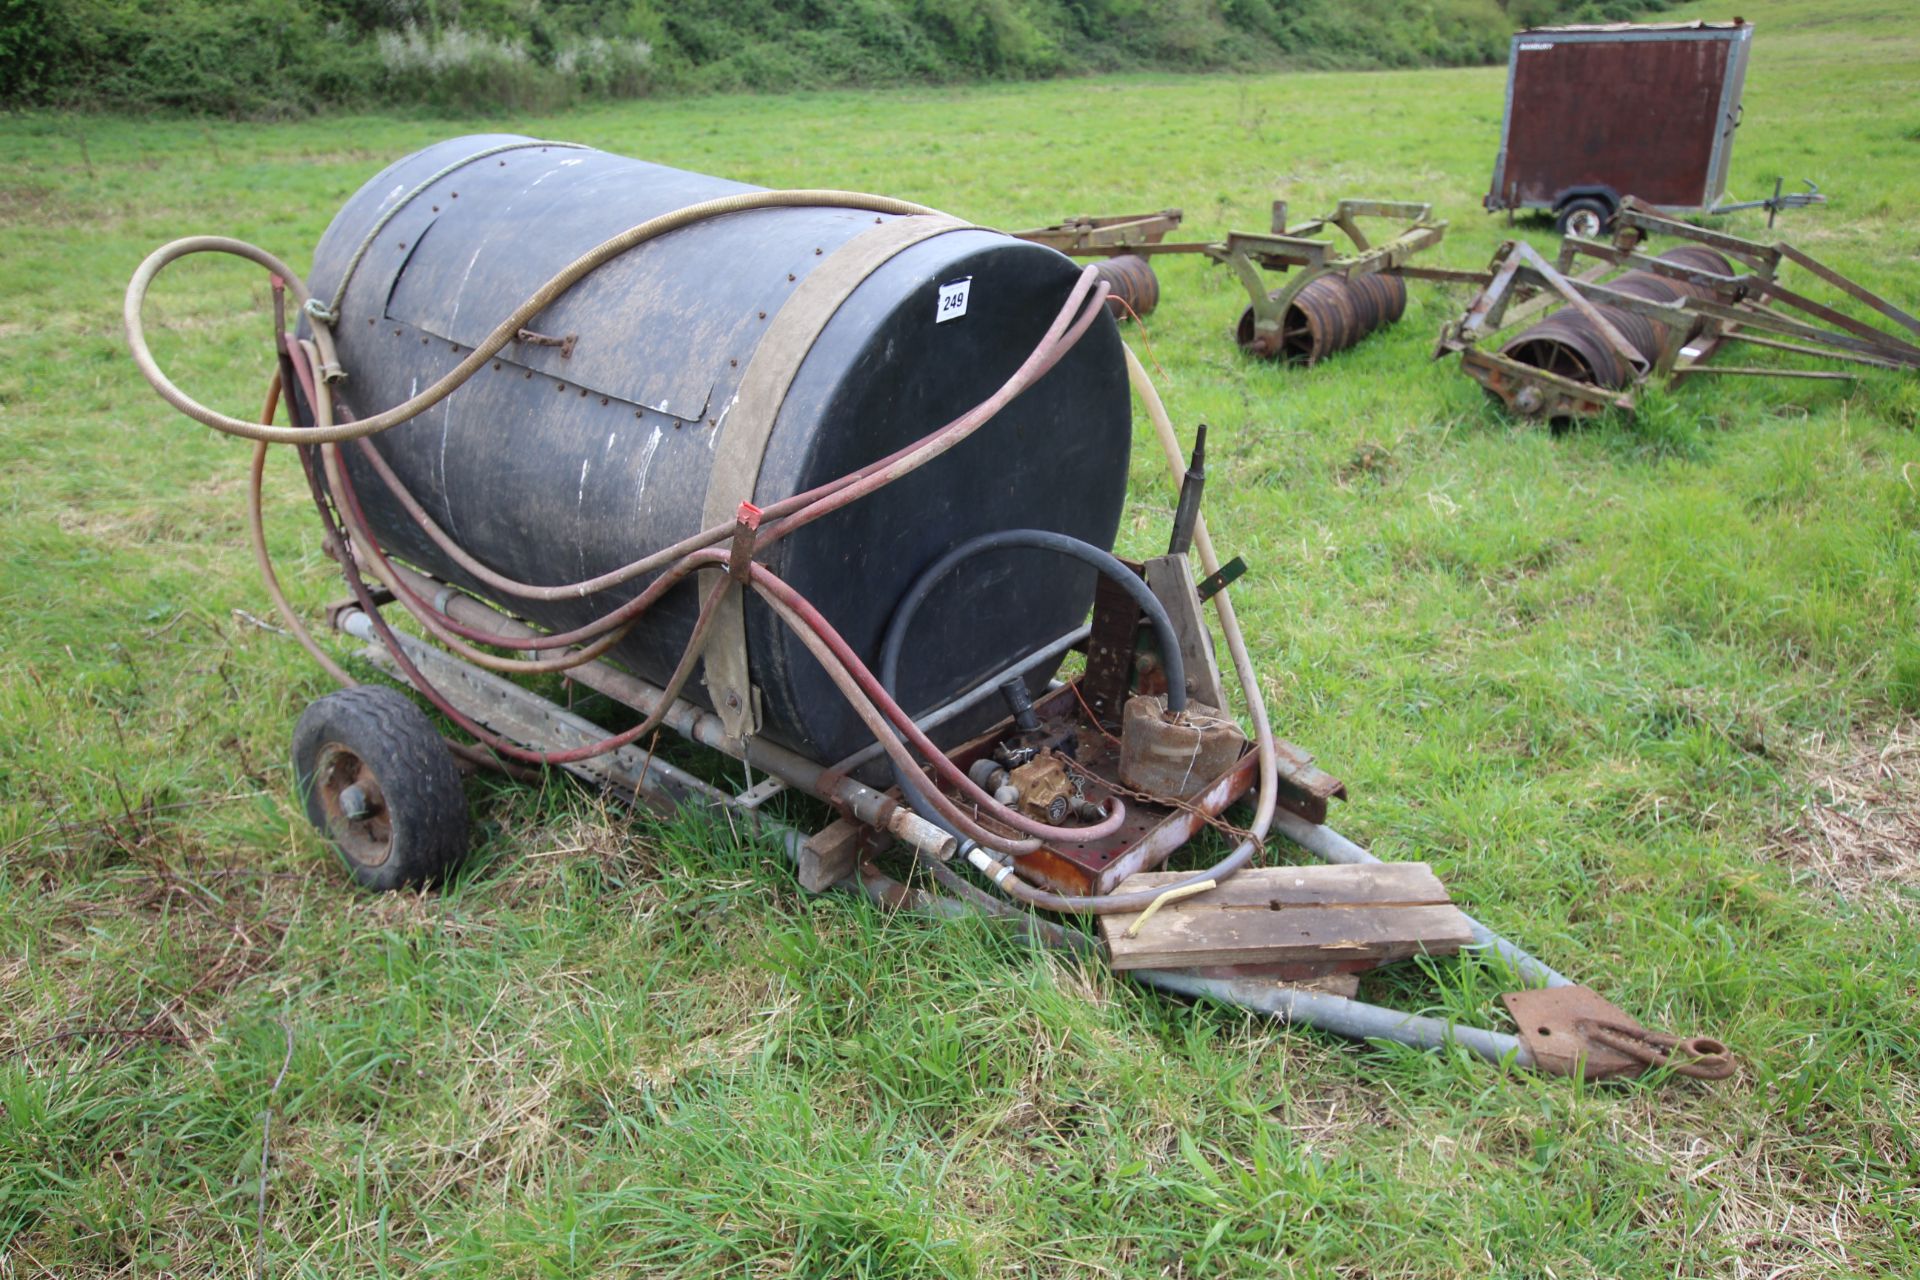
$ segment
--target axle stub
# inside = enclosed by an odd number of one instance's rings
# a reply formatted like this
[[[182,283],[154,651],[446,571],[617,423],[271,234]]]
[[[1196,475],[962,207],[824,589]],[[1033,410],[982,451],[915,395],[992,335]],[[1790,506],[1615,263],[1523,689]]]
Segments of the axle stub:
[[[463,789],[452,757],[430,720],[412,701],[391,687],[362,685],[326,695],[309,705],[296,726],[291,749],[296,781],[308,817],[363,887],[378,891],[441,881],[458,865],[468,847],[468,817]]]
[[[1596,238],[1604,232],[1611,221],[1615,211],[1605,199],[1589,196],[1570,199],[1557,211],[1555,226],[1560,235],[1573,235],[1588,238]]]

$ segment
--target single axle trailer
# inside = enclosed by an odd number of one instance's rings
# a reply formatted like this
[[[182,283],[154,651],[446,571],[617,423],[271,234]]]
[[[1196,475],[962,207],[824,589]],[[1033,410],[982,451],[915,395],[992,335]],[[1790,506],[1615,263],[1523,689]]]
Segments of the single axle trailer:
[[[891,909],[985,916],[1032,943],[1065,948],[1152,985],[1332,1030],[1591,1078],[1656,1070],[1716,1079],[1735,1069],[1723,1044],[1658,1034],[1463,913],[1426,866],[1380,863],[1326,824],[1345,786],[1275,732],[1204,516],[1204,428],[1188,450],[1108,309],[1100,275],[1047,248],[900,200],[842,191],[769,191],[563,144],[502,135],[452,140],[390,165],[350,199],[320,242],[309,281],[264,249],[215,236],[174,241],[146,259],[129,286],[124,313],[136,364],[165,399],[199,422],[254,442],[249,523],[262,578],[288,630],[344,688],[310,704],[293,731],[293,774],[305,812],[356,882],[376,891],[433,883],[453,874],[467,846],[459,763],[512,773],[561,768],[632,803],[706,812],[757,828],[794,863],[803,889],[859,893]],[[241,255],[272,275],[277,373],[259,422],[223,415],[182,392],[155,363],[142,329],[144,296],[168,263],[203,251]],[[295,452],[351,598],[329,612],[358,655],[337,654],[286,599],[266,549],[260,493],[265,461],[276,444]],[[1513,976],[1513,1031],[1471,1027],[1356,999],[1361,971],[1470,947]],[[1126,495],[1136,398],[1169,462],[1174,511],[1164,555],[1128,562],[1112,553]],[[613,700],[625,726],[595,724],[527,686],[557,674]],[[717,753],[753,776],[739,790],[657,751],[661,731]],[[809,796],[817,823],[779,819],[769,800]],[[1286,851],[1329,865],[1259,864]]]
[[[1484,205],[1490,211],[1537,210],[1551,212],[1561,233],[1595,239],[1603,233],[1629,194],[1671,215],[1686,213],[1719,214],[1758,206],[1769,209],[1769,225],[1780,210],[1825,202],[1811,182],[1807,192],[1782,193],[1780,181],[1767,199],[1728,202],[1726,191],[1754,26],[1737,18],[1731,23],[1612,24],[1539,28],[1518,32],[1512,39],[1501,139]]]

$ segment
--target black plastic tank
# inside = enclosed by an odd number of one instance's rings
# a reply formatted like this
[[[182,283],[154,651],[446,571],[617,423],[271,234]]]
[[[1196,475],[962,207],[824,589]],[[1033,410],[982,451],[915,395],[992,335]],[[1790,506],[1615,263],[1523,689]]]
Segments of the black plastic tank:
[[[710,478],[742,377],[786,300],[845,245],[895,218],[847,208],[743,210],[652,239],[591,274],[527,327],[544,339],[515,342],[450,398],[373,442],[444,530],[497,571],[537,584],[577,581],[610,570],[704,528]],[[389,166],[349,200],[320,241],[309,281],[316,298],[332,299],[351,257],[380,219],[421,182],[448,170],[381,227],[352,276],[333,330],[348,379],[337,388],[344,409],[362,418],[401,402],[451,368],[539,285],[589,248],[641,221],[700,201],[759,188],[586,149],[535,144],[468,159],[524,139],[493,135],[447,140]],[[1063,303],[1080,269],[1060,253],[992,231],[964,227],[922,239],[872,267],[818,332],[774,413],[751,493],[762,507],[886,455],[989,397],[1026,359]],[[1022,527],[1056,530],[1111,548],[1125,496],[1131,435],[1129,394],[1118,328],[1105,314],[1057,367],[964,444],[906,478],[776,543],[763,562],[816,604],[862,656],[873,659],[894,606],[918,572],[951,546],[986,531]],[[1079,625],[1092,604],[1091,570],[1024,550],[966,565],[916,623],[899,684],[903,705],[921,712]],[[821,762],[841,759],[871,738],[799,642],[756,599],[747,602],[745,644],[766,735]],[[497,599],[444,558],[351,448],[344,453],[371,526],[391,553],[550,629],[574,628],[638,593],[643,580],[577,602]],[[692,580],[665,597],[609,656],[644,677],[663,681],[684,646],[699,600]]]

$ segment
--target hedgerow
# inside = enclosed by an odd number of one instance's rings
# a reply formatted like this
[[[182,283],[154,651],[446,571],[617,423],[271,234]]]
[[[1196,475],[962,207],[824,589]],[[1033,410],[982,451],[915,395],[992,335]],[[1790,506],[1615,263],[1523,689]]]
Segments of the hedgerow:
[[[1516,27],[1567,19],[1617,19],[1661,5],[1618,0],[1243,0],[0,0],[0,103],[270,119],[341,108],[414,107],[450,114],[555,110],[579,101],[710,90],[780,91],[798,88],[1012,79],[1131,69],[1212,70],[1279,66],[1399,67],[1497,62]]]

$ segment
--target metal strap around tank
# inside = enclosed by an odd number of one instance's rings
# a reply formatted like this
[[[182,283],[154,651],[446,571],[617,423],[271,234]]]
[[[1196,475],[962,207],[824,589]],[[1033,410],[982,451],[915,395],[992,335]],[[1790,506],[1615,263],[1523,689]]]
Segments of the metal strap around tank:
[[[770,434],[791,383],[820,334],[849,297],[878,268],[909,247],[948,232],[971,229],[973,225],[944,215],[911,215],[884,222],[846,242],[802,280],[774,317],[750,360],[732,400],[720,422],[704,506],[702,528],[732,522],[741,503],[752,501]],[[747,653],[743,590],[730,592],[719,604],[704,659],[705,679],[714,708],[730,738],[743,739],[759,729],[761,713],[757,691],[751,687]],[[701,591],[708,591],[722,570],[703,570]]]

